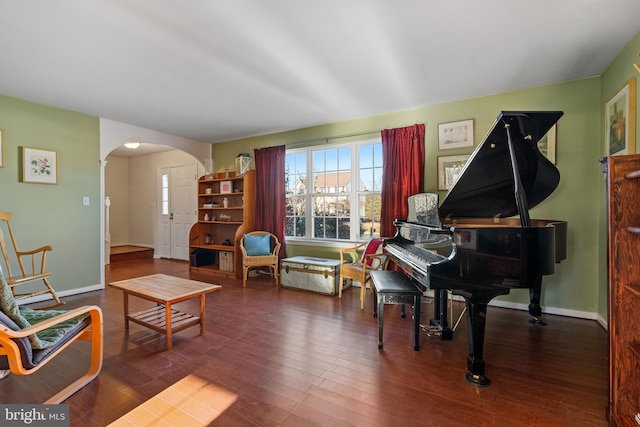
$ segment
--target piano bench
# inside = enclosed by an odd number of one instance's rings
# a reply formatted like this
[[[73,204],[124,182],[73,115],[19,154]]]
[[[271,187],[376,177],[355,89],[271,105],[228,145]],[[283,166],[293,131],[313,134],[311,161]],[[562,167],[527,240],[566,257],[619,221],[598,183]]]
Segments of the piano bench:
[[[378,318],[378,348],[383,349],[383,312],[385,304],[402,304],[402,317],[405,318],[404,304],[412,304],[414,308],[414,350],[419,351],[420,309],[422,292],[403,272],[390,270],[371,271],[371,277],[373,284],[373,315]]]

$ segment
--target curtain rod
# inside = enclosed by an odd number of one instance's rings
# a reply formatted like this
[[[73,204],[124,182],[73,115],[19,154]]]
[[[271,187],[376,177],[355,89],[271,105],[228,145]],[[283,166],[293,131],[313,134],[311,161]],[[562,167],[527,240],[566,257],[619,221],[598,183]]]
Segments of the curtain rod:
[[[302,146],[319,142],[323,142],[328,143],[329,140],[341,139],[360,136],[376,134],[381,132],[381,130],[372,130],[370,131],[339,135],[335,136],[318,138],[300,141],[295,142],[288,144],[284,144],[288,148],[295,148],[298,146]]]
[[[368,135],[379,134],[385,129],[390,129],[385,127],[384,129],[380,129],[361,132],[348,134],[338,135],[335,136],[318,138],[306,140],[293,142],[285,145],[286,148],[296,148],[299,146],[306,146],[315,143],[319,142],[323,142],[327,143],[331,140],[341,139],[361,136]],[[406,126],[411,126],[410,124]]]

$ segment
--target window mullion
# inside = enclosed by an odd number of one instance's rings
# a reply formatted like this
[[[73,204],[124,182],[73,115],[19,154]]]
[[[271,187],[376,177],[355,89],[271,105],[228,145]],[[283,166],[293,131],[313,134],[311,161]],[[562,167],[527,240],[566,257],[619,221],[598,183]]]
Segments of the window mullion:
[[[359,220],[360,216],[359,195],[360,182],[359,169],[359,145],[355,143],[352,147],[352,160],[351,165],[352,175],[352,184],[350,197],[351,205],[350,221],[352,225],[350,231],[350,238],[353,242],[359,240],[360,221]]]
[[[308,183],[307,188],[306,196],[305,223],[306,224],[305,231],[305,238],[312,239],[313,233],[312,231],[314,226],[313,221],[313,191],[314,182],[313,173],[313,169],[312,150],[308,150],[306,158],[307,164],[306,166]]]

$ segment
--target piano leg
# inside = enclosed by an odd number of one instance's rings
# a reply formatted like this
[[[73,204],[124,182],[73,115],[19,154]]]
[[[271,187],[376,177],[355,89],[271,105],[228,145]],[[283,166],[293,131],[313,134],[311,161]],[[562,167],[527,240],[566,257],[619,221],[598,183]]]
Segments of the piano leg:
[[[542,280],[542,276],[539,276],[536,280],[534,287],[529,289],[530,298],[529,313],[532,318],[528,322],[535,325],[540,325],[544,326],[548,324],[541,319],[542,312],[540,303],[541,293]]]
[[[434,316],[430,321],[430,325],[436,327],[440,333],[440,340],[451,340],[453,336],[453,332],[449,327],[447,318],[448,308],[447,289],[434,289]]]
[[[469,292],[461,291],[455,291],[465,298],[467,307],[467,321],[469,352],[467,358],[468,373],[464,375],[467,382],[480,387],[488,387],[492,382],[484,375],[485,369],[485,362],[483,358],[484,337],[485,333],[487,304],[496,296],[501,295],[508,294],[509,290],[494,289],[493,291],[473,291]]]

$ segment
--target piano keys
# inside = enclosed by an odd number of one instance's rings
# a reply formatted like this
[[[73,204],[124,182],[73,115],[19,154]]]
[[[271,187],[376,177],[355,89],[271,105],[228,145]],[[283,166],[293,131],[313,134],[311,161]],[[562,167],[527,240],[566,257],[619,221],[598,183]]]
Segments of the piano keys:
[[[397,232],[393,238],[384,240],[384,247],[396,264],[408,274],[421,288],[434,290],[434,316],[429,322],[440,331],[442,339],[451,339],[452,332],[447,323],[447,290],[463,297],[466,303],[469,346],[466,380],[477,386],[489,386],[491,381],[485,376],[483,350],[487,304],[496,296],[508,294],[512,288],[530,288],[530,313],[538,324],[541,313],[540,298],[542,276],[553,274],[555,264],[566,257],[567,222],[559,220],[530,219],[528,210],[544,201],[559,184],[559,172],[538,150],[537,143],[562,116],[562,112],[546,112],[502,112],[466,164],[458,178],[439,205],[437,194],[423,194],[410,197],[409,218],[395,221]]]

